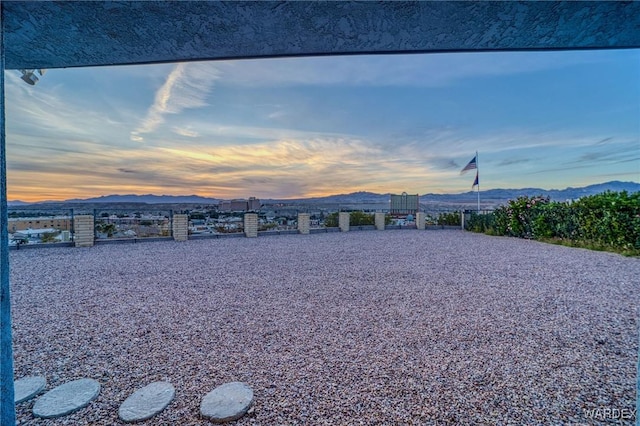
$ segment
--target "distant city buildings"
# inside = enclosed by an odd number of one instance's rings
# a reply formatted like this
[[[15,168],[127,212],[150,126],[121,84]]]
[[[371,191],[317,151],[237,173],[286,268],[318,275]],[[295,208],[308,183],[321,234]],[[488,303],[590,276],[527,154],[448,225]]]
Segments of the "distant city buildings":
[[[47,242],[61,242],[70,240],[72,228],[72,218],[69,216],[48,216],[44,217],[34,217],[8,218],[8,236],[10,245]]]
[[[260,200],[254,197],[251,197],[247,200],[243,199],[225,200],[219,202],[218,210],[221,212],[243,212],[256,211],[260,210],[261,205]]]
[[[51,216],[49,217],[35,217],[13,218],[8,218],[8,231],[12,233],[18,231],[22,231],[30,229],[47,229],[54,228],[59,231],[66,230],[71,230],[71,216]]]
[[[419,195],[409,195],[405,192],[399,195],[391,194],[390,203],[390,214],[395,216],[408,215],[415,215],[419,210]]]

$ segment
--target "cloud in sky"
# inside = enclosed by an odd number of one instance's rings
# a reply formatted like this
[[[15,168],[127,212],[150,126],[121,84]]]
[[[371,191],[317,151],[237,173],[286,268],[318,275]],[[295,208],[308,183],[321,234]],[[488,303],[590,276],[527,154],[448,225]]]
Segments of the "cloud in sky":
[[[278,198],[318,196],[362,190],[381,192],[458,192],[467,187],[465,178],[459,176],[460,167],[474,155],[470,147],[463,151],[448,152],[445,143],[438,149],[412,142],[390,146],[348,136],[300,134],[295,132],[296,137],[270,139],[245,145],[234,144],[209,146],[198,143],[164,144],[153,147],[138,144],[126,150],[106,151],[96,155],[102,146],[90,143],[77,144],[78,150],[62,150],[11,162],[10,189],[28,194],[28,188],[42,188],[42,182],[65,182],[79,190],[94,194],[103,192],[111,185],[112,190],[106,193],[124,192],[176,194],[195,193],[207,196],[230,198],[253,195]],[[486,147],[481,153],[483,179],[497,179],[491,176],[516,176],[531,172],[523,163],[552,164],[539,158],[540,153],[536,146],[528,145],[524,153],[535,153],[538,158],[509,161],[515,148],[504,144],[513,137],[505,133],[502,145],[498,140],[500,136],[492,135],[487,142],[479,138],[472,143]],[[589,140],[559,141],[562,149],[575,149],[581,143],[589,147]],[[559,142],[558,135],[547,135],[539,146],[550,147],[552,141]],[[272,133],[287,133],[284,128]],[[560,170],[570,168],[562,164]]]
[[[17,133],[36,137],[51,134],[67,139],[75,140],[88,138],[94,135],[93,129],[102,127],[106,124],[119,124],[114,116],[103,110],[96,110],[89,107],[89,103],[76,104],[65,99],[65,94],[63,88],[57,85],[43,90],[38,86],[26,86],[16,73],[5,71],[5,79],[7,128],[11,135]]]
[[[178,134],[179,135],[191,138],[196,138],[200,135],[199,134],[198,132],[191,129],[192,128],[174,127],[173,129],[174,133]]]
[[[145,139],[141,135],[155,131],[160,124],[164,123],[166,114],[178,114],[184,110],[207,106],[207,98],[213,87],[214,81],[220,77],[217,69],[210,63],[178,63],[169,75],[163,85],[156,91],[154,102],[148,110],[145,117],[138,128],[131,132],[131,139],[135,141],[141,141]]]

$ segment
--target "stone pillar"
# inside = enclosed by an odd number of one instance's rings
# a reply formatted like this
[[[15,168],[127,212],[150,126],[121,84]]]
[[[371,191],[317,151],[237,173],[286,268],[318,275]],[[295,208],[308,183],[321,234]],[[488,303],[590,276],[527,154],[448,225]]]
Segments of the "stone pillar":
[[[75,215],[73,221],[74,219],[74,241],[76,247],[92,247],[94,244],[94,215]]]
[[[245,236],[250,238],[254,238],[258,236],[258,215],[255,213],[246,213],[244,216],[244,230]]]
[[[385,213],[383,212],[376,212],[374,217],[376,230],[384,230],[385,228]]]
[[[173,237],[175,241],[188,241],[188,214],[173,214],[172,219],[172,229]]]
[[[349,230],[350,214],[347,212],[339,212],[339,227],[341,232],[348,232]]]
[[[426,213],[422,212],[417,212],[416,215],[416,225],[418,230],[425,230],[426,218]]]
[[[309,234],[310,232],[310,214],[308,213],[298,213],[298,232],[301,234]]]

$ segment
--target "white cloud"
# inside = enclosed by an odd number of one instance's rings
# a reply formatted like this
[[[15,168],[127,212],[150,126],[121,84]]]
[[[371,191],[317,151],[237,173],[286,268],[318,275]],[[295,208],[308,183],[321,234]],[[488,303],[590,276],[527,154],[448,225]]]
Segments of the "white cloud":
[[[17,129],[26,133],[39,134],[54,130],[68,135],[83,136],[91,133],[87,127],[82,125],[83,121],[94,118],[96,114],[92,111],[86,111],[81,115],[80,110],[67,102],[56,87],[50,88],[41,84],[37,86],[28,86],[18,77],[17,73],[6,71],[5,76],[6,100],[7,128],[9,132]]]
[[[146,116],[138,128],[131,132],[131,139],[135,141],[143,141],[142,134],[150,133],[156,130],[165,120],[164,115],[169,114],[177,114],[186,109],[197,108],[207,106],[206,100],[213,87],[214,81],[220,77],[216,68],[211,63],[179,63],[173,69],[162,86],[156,91],[154,103],[147,112]]]
[[[190,128],[176,127],[173,128],[174,133],[178,134],[179,135],[192,138],[196,138],[200,136],[200,134],[196,131]]]
[[[272,112],[267,115],[268,118],[274,120],[280,119],[287,116],[288,115],[285,111],[279,110],[281,111],[276,111]]]

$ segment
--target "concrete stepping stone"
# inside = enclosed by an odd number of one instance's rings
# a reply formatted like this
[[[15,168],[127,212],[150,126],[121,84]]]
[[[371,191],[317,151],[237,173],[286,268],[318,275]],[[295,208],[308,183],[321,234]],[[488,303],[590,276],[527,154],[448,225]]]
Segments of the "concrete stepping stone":
[[[133,422],[147,420],[165,409],[175,396],[175,390],[174,386],[167,382],[154,382],[136,391],[125,400],[121,405],[119,409],[119,418],[125,422]]]
[[[16,404],[28,400],[32,398],[43,391],[46,386],[46,381],[45,377],[39,376],[28,376],[15,381],[14,382],[14,400]]]
[[[249,409],[254,401],[253,391],[247,384],[239,382],[230,382],[217,387],[203,398],[200,409],[202,416],[216,422],[226,422],[236,420],[243,416]]]
[[[88,405],[92,400],[96,398],[100,391],[100,385],[96,380],[86,378],[69,382],[61,385],[49,391],[39,398],[34,405],[33,410],[34,417],[49,418],[64,416]]]

